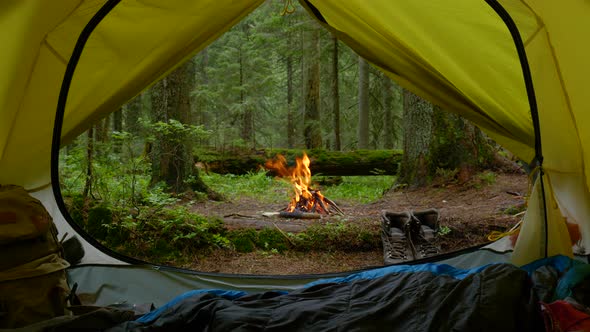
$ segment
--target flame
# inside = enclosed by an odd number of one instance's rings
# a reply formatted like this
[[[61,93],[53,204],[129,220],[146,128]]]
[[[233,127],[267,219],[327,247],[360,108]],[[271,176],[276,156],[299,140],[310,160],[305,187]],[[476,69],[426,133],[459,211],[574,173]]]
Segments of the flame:
[[[310,212],[327,213],[328,203],[324,201],[324,196],[317,190],[311,189],[311,179],[310,160],[305,151],[302,157],[297,157],[295,167],[288,167],[284,156],[279,154],[272,160],[268,160],[265,164],[265,168],[273,170],[281,177],[286,178],[291,182],[294,194],[286,211],[292,212],[298,210],[305,212]]]

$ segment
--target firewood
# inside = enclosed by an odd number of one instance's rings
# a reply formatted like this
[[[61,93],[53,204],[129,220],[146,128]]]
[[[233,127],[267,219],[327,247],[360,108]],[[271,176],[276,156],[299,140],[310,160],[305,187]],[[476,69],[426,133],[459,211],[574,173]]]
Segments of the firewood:
[[[321,215],[317,213],[294,211],[292,212],[284,211],[279,213],[279,216],[283,218],[302,219],[321,219]]]

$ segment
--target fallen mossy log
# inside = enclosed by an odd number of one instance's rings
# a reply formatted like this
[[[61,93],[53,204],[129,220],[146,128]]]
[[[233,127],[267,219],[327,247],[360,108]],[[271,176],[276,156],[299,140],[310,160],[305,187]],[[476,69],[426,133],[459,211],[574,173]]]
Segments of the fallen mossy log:
[[[402,150],[365,150],[347,151],[305,150],[311,161],[310,168],[313,175],[340,176],[396,175],[402,158]],[[238,150],[234,149],[223,151],[201,149],[195,152],[195,161],[203,171],[221,174],[234,174],[239,175],[264,169],[264,163],[278,154],[282,154],[287,160],[289,166],[294,166],[295,156],[302,156],[303,150],[293,149]],[[275,175],[270,170],[268,175]]]

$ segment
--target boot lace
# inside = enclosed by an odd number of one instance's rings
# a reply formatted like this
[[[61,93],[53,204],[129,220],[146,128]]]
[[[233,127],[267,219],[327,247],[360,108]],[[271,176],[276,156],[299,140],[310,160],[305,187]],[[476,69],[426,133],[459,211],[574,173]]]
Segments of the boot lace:
[[[389,234],[384,228],[382,231],[386,237],[390,240],[387,253],[389,258],[396,259],[406,260],[411,259],[415,259],[416,255],[416,250],[412,240],[410,226],[407,222],[403,227],[402,232],[393,234]],[[408,257],[406,249],[409,247],[412,257]]]
[[[411,225],[414,231],[412,232],[415,236],[417,241],[419,250],[423,257],[434,255],[439,253],[439,249],[431,242],[435,239],[433,235],[430,239],[426,238],[423,226],[418,218],[412,214],[411,215],[412,225]]]
[[[418,235],[419,240],[420,244],[420,251],[423,256],[427,256],[434,255],[439,253],[439,249],[430,241],[425,238],[422,230]]]

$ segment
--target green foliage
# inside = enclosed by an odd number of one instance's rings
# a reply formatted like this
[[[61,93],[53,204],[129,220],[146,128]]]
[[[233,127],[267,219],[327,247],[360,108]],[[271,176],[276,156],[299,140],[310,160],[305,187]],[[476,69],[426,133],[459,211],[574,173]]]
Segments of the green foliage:
[[[238,252],[251,252],[255,250],[256,246],[257,238],[258,236],[256,230],[250,228],[246,229],[239,229],[229,232],[227,236],[229,240],[233,245],[234,249]]]
[[[123,242],[114,243],[112,237],[109,245],[116,248],[122,253],[134,257],[144,259],[156,263],[166,263],[170,260],[178,261],[179,257],[193,257],[212,248],[231,248],[231,243],[226,236],[226,232],[222,220],[215,218],[207,218],[190,212],[186,207],[179,206],[172,208],[153,209],[145,207],[138,216],[124,216],[125,220],[118,227],[125,230],[130,236]]]
[[[263,248],[267,250],[271,250],[273,249],[279,251],[283,251],[287,249],[289,244],[287,238],[279,230],[270,228],[265,228],[258,232],[258,236],[256,244],[259,248]]]
[[[176,260],[183,253],[214,247],[227,248],[232,245],[225,236],[225,230],[221,220],[214,218],[206,218],[192,213],[180,203],[180,199],[165,192],[162,184],[149,188],[149,162],[139,154],[139,149],[134,146],[136,137],[128,133],[115,132],[110,142],[94,142],[96,154],[92,164],[92,190],[86,198],[81,195],[85,183],[86,157],[86,142],[83,136],[67,148],[62,150],[60,167],[62,191],[74,220],[93,236],[108,246],[133,257],[142,258],[158,263],[164,263],[172,259]],[[172,122],[171,126],[160,126],[164,130],[193,130],[186,128],[182,129]],[[113,153],[112,149],[115,144],[121,148],[121,153]]]
[[[104,205],[99,205],[94,207],[88,211],[88,218],[86,228],[89,233],[90,234],[98,239],[106,240],[108,233],[108,229],[102,225],[110,225],[113,221],[113,217],[112,210]]]
[[[144,193],[143,198],[143,203],[151,207],[159,209],[163,208],[166,206],[170,206],[180,201],[180,199],[172,196],[172,195],[164,191],[164,185],[160,183]]]
[[[139,138],[125,132],[113,132],[111,141],[103,142],[94,142],[95,151],[92,166],[92,195],[94,200],[104,202],[115,209],[121,209],[135,206],[139,197],[147,193],[150,180],[149,170],[150,166],[149,162],[141,153],[141,146],[138,142]],[[65,197],[74,197],[82,193],[85,185],[87,162],[86,158],[87,144],[87,137],[81,136],[66,148],[62,149],[60,155],[60,182],[62,193]],[[115,146],[121,148],[121,153],[112,153]]]
[[[437,231],[440,236],[444,236],[449,234],[450,232],[451,234],[451,228],[450,228],[447,226],[444,225],[439,227],[438,231]]]
[[[344,176],[342,183],[336,186],[327,187],[322,189],[322,193],[327,197],[334,201],[352,201],[362,203],[368,203],[373,202],[382,197],[383,193],[393,186],[396,177],[392,176]]]
[[[478,179],[485,185],[491,185],[495,183],[496,181],[496,175],[494,172],[490,171],[486,171],[479,174],[478,175]]]
[[[166,141],[180,144],[188,140],[192,141],[205,138],[211,134],[211,131],[205,130],[203,126],[184,124],[177,120],[173,119],[169,119],[168,122],[159,121],[154,123],[143,122],[144,126],[149,130],[162,136],[165,137]],[[151,140],[154,139],[152,135]]]

